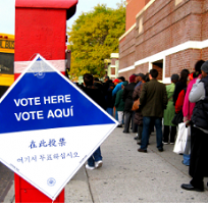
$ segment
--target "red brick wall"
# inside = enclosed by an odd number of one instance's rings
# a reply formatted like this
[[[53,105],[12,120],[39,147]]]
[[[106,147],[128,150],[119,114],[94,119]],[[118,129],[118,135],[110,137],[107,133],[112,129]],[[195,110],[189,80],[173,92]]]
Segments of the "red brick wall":
[[[171,75],[175,73],[180,74],[181,71],[186,68],[187,69],[192,73],[196,62],[201,59],[201,50],[193,49],[189,49],[171,55],[166,57],[166,68],[165,73],[166,71],[165,77],[171,77]],[[207,51],[208,53],[208,50]]]
[[[145,0],[127,0],[126,3],[127,1],[126,12],[126,31],[128,31],[135,23],[136,22],[135,17],[142,9],[145,5]]]
[[[204,0],[203,9],[203,14],[202,19],[203,17],[202,22],[202,40],[204,40],[208,39],[208,0]]]
[[[182,3],[175,7],[175,1],[171,0],[164,1],[160,0],[156,0],[141,16],[137,18],[137,25],[135,34],[136,36],[136,60],[139,60],[180,44],[181,44],[190,40],[197,41],[201,41],[202,35],[201,36],[202,23],[201,25],[202,19],[201,13],[202,11],[202,5],[201,1],[190,1],[186,0]],[[139,19],[143,18],[143,25],[144,29],[142,34],[138,34]],[[139,52],[142,51],[142,53]]]
[[[208,0],[184,0],[175,7],[175,0],[156,0],[153,4],[142,13],[136,20],[136,26],[134,30],[130,32],[120,44],[120,64],[119,68],[122,69],[133,65],[137,61],[145,58],[178,45],[188,41],[200,41],[208,39]],[[170,77],[174,73],[179,73],[184,67],[192,70],[196,61],[200,59],[208,59],[208,55],[203,55],[203,52],[207,54],[208,49],[201,50],[189,49],[166,57],[166,77]],[[139,35],[139,24],[141,21],[141,17],[143,20],[143,30]],[[140,69],[140,67],[142,71],[144,66],[137,66],[136,69],[131,71],[131,74]],[[150,1],[146,0],[145,5]],[[146,65],[148,71],[148,64],[147,66]]]
[[[148,73],[149,65],[148,63],[144,63],[146,64],[142,64],[138,66],[136,66],[135,70],[128,71],[123,73],[120,73],[120,75],[125,77],[127,81],[128,80],[129,82],[129,77],[133,74],[137,74],[141,73],[145,74]]]
[[[126,72],[125,72],[121,74],[118,75],[123,76],[124,76],[127,81],[129,82],[129,77],[133,74],[135,73],[132,71],[128,71]]]
[[[135,30],[134,30],[130,32],[126,38],[125,41],[122,41],[119,46],[119,68],[125,68],[134,64],[135,60]]]
[[[144,74],[148,73],[149,67],[149,63],[144,63],[146,64],[142,64],[138,66],[136,66],[136,69],[134,71],[135,74],[143,73]]]
[[[208,48],[206,48],[202,50],[202,59],[206,61],[208,60]]]

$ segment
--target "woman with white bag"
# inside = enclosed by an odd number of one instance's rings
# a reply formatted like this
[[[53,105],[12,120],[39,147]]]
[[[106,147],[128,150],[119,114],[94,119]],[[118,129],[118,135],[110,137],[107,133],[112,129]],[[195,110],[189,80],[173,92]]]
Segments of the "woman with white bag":
[[[201,60],[200,60],[196,62],[194,69],[194,73],[190,74],[189,73],[188,80],[188,84],[184,100],[183,107],[183,121],[188,125],[190,123],[194,107],[195,107],[195,103],[191,103],[189,100],[189,95],[194,84],[196,83],[197,79],[201,74],[201,67],[205,61]],[[190,158],[191,144],[190,146],[191,140],[190,142],[191,138],[189,136],[188,138],[186,148],[186,149],[183,154],[183,159],[182,163],[185,165],[189,166],[190,164]]]
[[[191,175],[192,179],[189,184],[182,184],[181,187],[186,190],[200,191],[204,191],[204,184],[203,179],[207,173],[208,153],[207,148],[208,150],[208,60],[201,67],[202,72],[202,76],[197,79],[196,84],[194,84],[190,93],[189,98],[190,102],[196,102],[196,103],[191,120],[192,124],[191,139],[191,157],[190,161],[189,174]]]

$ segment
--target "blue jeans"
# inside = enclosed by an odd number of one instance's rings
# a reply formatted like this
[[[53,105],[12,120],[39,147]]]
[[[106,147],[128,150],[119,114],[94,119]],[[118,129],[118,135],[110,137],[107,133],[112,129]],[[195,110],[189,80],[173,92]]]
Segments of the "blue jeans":
[[[149,134],[150,130],[151,122],[153,122],[155,126],[156,130],[157,146],[158,149],[162,149],[163,148],[162,137],[162,118],[154,117],[143,117],[143,129],[142,134],[141,149],[146,150],[147,150],[147,148],[149,140],[150,132]]]
[[[106,110],[109,115],[113,116],[113,108],[107,108]]]
[[[191,165],[190,164],[190,155],[183,154],[183,164],[187,166]]]
[[[94,163],[99,161],[102,160],[101,151],[100,147],[99,147],[88,160],[88,165],[92,167],[94,167]]]

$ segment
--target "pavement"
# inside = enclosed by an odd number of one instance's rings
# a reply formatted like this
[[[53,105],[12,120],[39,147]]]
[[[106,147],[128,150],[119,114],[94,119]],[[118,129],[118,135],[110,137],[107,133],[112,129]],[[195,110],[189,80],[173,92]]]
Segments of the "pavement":
[[[156,136],[153,132],[150,139],[150,144],[148,147],[148,153],[139,153],[137,150],[139,147],[134,139],[135,133],[124,134],[122,128],[117,128],[105,141],[102,145],[101,148],[103,159],[103,165],[100,169],[90,170],[86,170],[84,166],[80,169],[70,182],[65,186],[65,203],[156,203],[204,203],[208,202],[208,189],[206,185],[208,178],[204,178],[205,188],[205,192],[186,191],[180,188],[182,183],[188,183],[191,179],[188,173],[188,167],[182,164],[183,156],[173,153],[173,145],[164,145],[164,152],[159,152],[156,147]],[[3,203],[10,203],[14,202],[14,188],[13,179],[4,184],[11,184],[5,196],[6,187],[0,186],[1,197],[4,197]],[[13,174],[10,170],[9,175]],[[1,171],[2,166],[0,166]]]

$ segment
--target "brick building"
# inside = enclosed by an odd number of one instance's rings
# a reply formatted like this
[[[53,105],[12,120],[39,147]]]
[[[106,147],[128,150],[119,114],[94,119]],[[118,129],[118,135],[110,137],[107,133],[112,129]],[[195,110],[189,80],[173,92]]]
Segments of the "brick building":
[[[159,70],[159,79],[166,83],[170,83],[170,78],[173,73],[179,73],[182,69],[186,68],[192,71],[197,60],[201,59],[208,60],[208,0],[127,0],[126,2],[127,6],[126,31],[120,39],[119,52],[119,75],[127,78],[134,73],[144,72],[143,73],[148,72],[151,68],[155,68]]]

